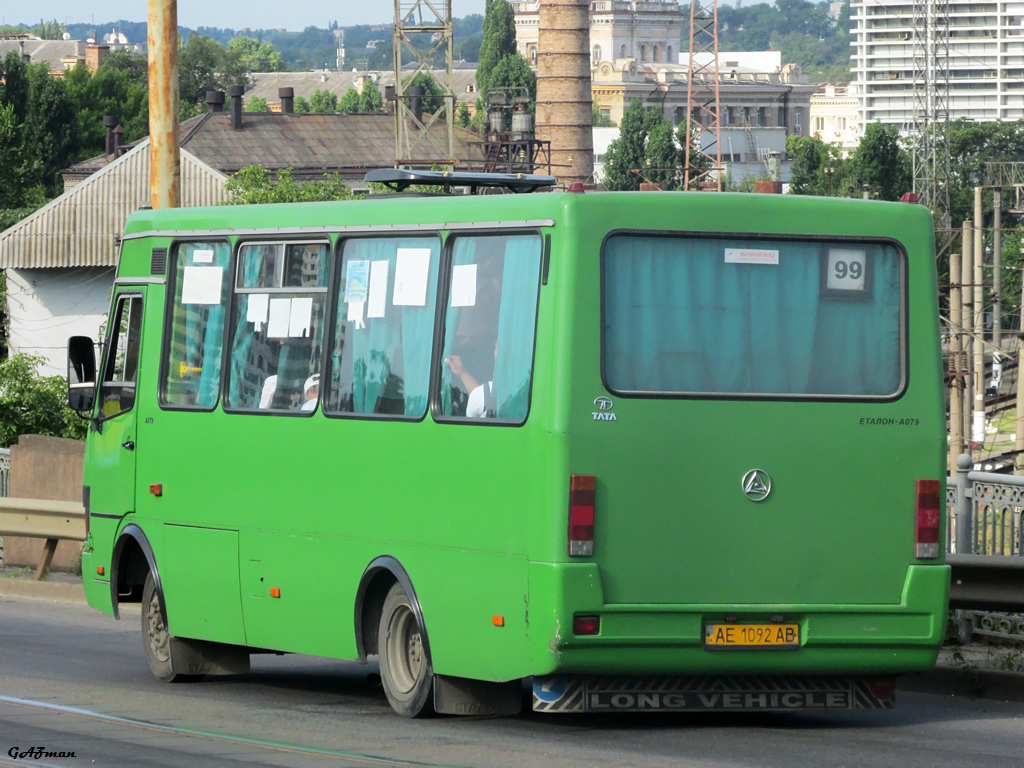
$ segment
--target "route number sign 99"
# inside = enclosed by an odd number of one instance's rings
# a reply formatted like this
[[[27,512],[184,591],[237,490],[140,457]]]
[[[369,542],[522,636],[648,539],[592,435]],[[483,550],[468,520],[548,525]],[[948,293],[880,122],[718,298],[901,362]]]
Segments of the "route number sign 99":
[[[853,249],[830,249],[828,256],[826,286],[828,290],[850,291],[861,292],[865,290],[866,284],[867,256],[866,251]]]

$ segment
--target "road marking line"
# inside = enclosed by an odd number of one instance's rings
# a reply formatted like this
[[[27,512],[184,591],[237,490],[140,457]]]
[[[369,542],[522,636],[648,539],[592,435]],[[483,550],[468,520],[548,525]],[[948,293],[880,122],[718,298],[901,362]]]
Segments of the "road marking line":
[[[268,741],[206,732],[192,729],[169,726],[94,712],[85,709],[0,695],[0,702],[17,706],[47,710],[70,715],[160,732],[186,735],[210,740],[249,745],[270,750],[296,754],[304,754],[335,758],[360,763],[398,768],[441,768],[440,765],[413,761],[399,761],[359,754],[299,747]]]

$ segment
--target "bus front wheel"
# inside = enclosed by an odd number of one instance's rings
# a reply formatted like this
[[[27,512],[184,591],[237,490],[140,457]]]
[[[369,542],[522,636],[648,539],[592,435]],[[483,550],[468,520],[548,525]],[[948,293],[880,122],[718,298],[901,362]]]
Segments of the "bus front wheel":
[[[163,682],[188,682],[201,679],[203,675],[186,675],[176,673],[173,668],[171,654],[172,638],[167,629],[167,622],[152,575],[148,572],[144,585],[142,599],[141,623],[143,644],[147,661],[155,678]]]
[[[424,635],[410,600],[401,584],[395,583],[388,592],[382,610],[378,635],[380,672],[383,685],[389,703],[398,714],[410,718],[430,714],[433,710],[431,698],[433,677],[431,661],[423,641]]]

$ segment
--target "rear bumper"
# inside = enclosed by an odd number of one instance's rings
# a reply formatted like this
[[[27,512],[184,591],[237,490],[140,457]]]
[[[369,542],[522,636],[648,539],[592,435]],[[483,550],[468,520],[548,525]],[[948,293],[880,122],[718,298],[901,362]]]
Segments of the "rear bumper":
[[[672,675],[717,674],[896,674],[932,668],[945,634],[949,587],[949,566],[909,565],[899,605],[639,605],[605,604],[597,565],[531,563],[529,628],[534,676],[562,673]],[[743,650],[709,651],[703,647],[704,624],[711,622],[768,622],[779,618],[800,627],[800,646],[791,650]],[[600,635],[576,637],[571,630],[575,614],[599,615],[601,623]]]

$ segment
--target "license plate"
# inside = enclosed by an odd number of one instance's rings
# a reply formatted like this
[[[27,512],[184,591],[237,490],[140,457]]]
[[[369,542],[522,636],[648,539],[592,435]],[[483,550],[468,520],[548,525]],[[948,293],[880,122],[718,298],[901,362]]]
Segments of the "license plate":
[[[799,625],[794,623],[788,624],[779,623],[757,624],[726,623],[724,624],[706,624],[704,634],[704,648],[711,650],[756,649],[760,650],[785,649],[796,649],[800,646]]]

